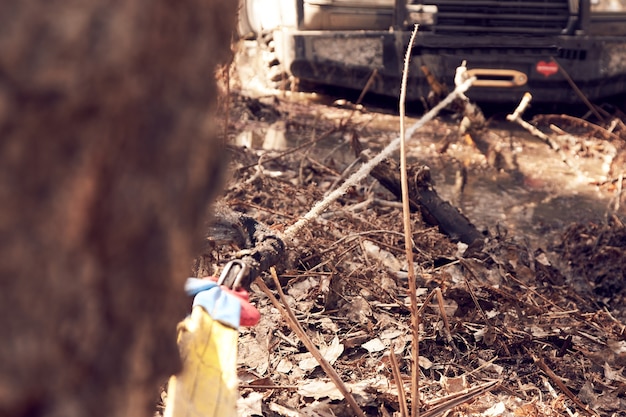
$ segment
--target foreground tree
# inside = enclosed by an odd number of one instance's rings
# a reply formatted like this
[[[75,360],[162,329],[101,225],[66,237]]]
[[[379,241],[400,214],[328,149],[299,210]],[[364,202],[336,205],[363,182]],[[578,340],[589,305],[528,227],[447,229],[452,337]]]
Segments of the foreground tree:
[[[210,115],[215,104],[216,88],[213,74],[217,64],[227,61],[237,2],[228,0],[131,0],[115,2],[105,0],[52,2],[39,0],[0,3],[0,332],[0,416],[149,416],[160,384],[179,367],[174,328],[189,306],[182,289],[208,201],[216,192],[222,157]]]

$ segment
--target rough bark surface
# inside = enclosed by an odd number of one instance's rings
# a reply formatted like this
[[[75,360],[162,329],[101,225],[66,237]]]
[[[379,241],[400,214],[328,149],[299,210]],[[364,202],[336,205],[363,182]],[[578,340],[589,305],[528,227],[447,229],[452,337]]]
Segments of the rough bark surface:
[[[234,26],[237,2],[228,0],[133,0],[51,1],[26,0],[0,3],[0,332],[0,416],[148,416],[158,394],[157,386],[179,367],[174,328],[189,308],[182,291],[207,205],[218,187],[222,153],[209,116],[215,105],[216,88],[214,74],[216,65],[229,59],[231,30]]]

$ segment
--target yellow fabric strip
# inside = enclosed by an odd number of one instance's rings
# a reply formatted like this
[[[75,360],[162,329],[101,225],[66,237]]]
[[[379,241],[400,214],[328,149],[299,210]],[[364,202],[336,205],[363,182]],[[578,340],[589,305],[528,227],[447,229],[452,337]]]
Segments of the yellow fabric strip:
[[[238,394],[238,380],[236,371],[237,361],[237,345],[238,331],[213,320],[202,307],[196,306],[189,317],[178,325],[178,343],[183,363],[183,370],[179,375],[170,377],[165,413],[163,417],[235,417]]]

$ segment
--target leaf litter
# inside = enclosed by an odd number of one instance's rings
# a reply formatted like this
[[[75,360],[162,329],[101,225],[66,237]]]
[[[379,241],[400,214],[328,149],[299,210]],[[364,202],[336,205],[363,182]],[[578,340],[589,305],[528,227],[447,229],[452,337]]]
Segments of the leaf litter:
[[[626,229],[620,219],[624,213],[616,209],[604,222],[573,223],[559,230],[542,248],[531,244],[521,230],[508,234],[504,226],[492,224],[485,232],[485,246],[472,249],[426,224],[419,211],[411,214],[415,264],[419,265],[417,296],[420,304],[420,416],[550,416],[573,415],[626,416],[626,303]],[[276,266],[284,298],[302,328],[343,381],[366,416],[401,415],[398,390],[409,393],[411,331],[401,206],[387,190],[371,177],[348,192],[306,228],[288,246],[281,264]],[[221,204],[247,215],[277,231],[283,231],[342,181],[359,161],[349,149],[355,137],[378,150],[395,135],[384,122],[393,116],[273,97],[257,100],[232,92],[229,136],[240,145],[230,145],[231,161],[230,177]],[[291,416],[355,416],[343,396],[265,294],[253,283],[251,297],[263,317],[257,326],[241,330],[239,345],[240,415]],[[437,136],[441,142],[428,148],[412,161],[431,159],[434,166],[459,161],[451,156],[460,146],[470,150],[463,163],[471,170],[491,171],[495,177],[505,170],[470,141],[437,147],[454,136],[455,124],[443,115],[417,134]],[[220,242],[209,236],[209,245],[195,265],[196,276],[204,276],[246,248],[244,242]],[[609,144],[588,134],[577,148],[571,135],[566,150],[572,158],[608,158],[593,150],[610,148],[613,159],[619,158],[624,147],[619,141]],[[597,180],[598,187],[610,193],[622,184],[604,177]],[[391,354],[397,358],[401,380],[393,377]],[[263,277],[273,292],[271,278]],[[624,167],[612,165],[613,173]]]

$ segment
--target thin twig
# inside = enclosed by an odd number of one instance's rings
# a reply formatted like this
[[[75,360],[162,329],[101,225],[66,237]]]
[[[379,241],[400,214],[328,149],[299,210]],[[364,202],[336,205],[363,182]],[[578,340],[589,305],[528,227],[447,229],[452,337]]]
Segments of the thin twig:
[[[566,396],[576,404],[576,406],[582,409],[589,415],[594,416],[598,416],[598,414],[581,401],[563,382],[545,363],[542,359],[538,357],[533,354],[531,354],[534,361],[538,366],[559,388]]]
[[[558,62],[554,57],[550,57],[552,61],[556,64],[559,71],[570,85],[575,92],[584,103],[594,115],[600,122],[604,122],[604,118],[600,115],[598,111],[592,103],[587,98],[569,75]]]
[[[408,407],[404,390],[404,385],[402,379],[398,362],[396,357],[393,345],[389,353],[390,360],[392,371],[393,376],[397,387],[398,395],[398,400],[400,411],[402,417],[409,417]]]
[[[411,239],[410,198],[409,198],[406,155],[406,141],[400,141],[400,160],[401,182],[402,201],[403,227],[405,238],[405,251],[408,268],[408,288],[411,304],[410,309],[411,313],[412,343],[411,355],[412,359],[411,368],[411,416],[419,416],[420,401],[419,396],[419,321],[416,290],[416,280]],[[414,27],[406,52],[403,71],[400,95],[399,107],[400,127],[400,137],[405,137],[405,112],[406,90],[411,52],[418,29],[417,23]]]
[[[467,288],[469,293],[479,313],[489,328],[494,328],[491,323],[488,317],[481,306],[474,292],[471,284],[467,278],[464,279]],[[460,264],[465,267],[465,268],[476,280],[480,281],[474,272],[471,268],[466,260],[460,258]]]
[[[417,313],[421,316],[426,308],[430,305],[429,304],[435,295],[435,290],[431,291],[422,304],[422,308],[421,306]]]
[[[291,385],[287,386],[283,385],[267,385],[247,384],[239,384],[239,390],[246,389],[252,389],[253,391],[266,390],[297,390],[299,387],[295,385]]]
[[[439,307],[440,312],[443,321],[445,334],[447,341],[453,349],[458,358],[462,355],[453,340],[447,314],[445,311],[442,293],[440,288],[438,286],[435,290]]]
[[[559,396],[556,391],[545,377],[542,377],[544,385],[548,390],[554,400],[558,400]],[[563,406],[565,410],[570,417],[574,417],[577,415],[571,411],[570,408],[563,404]]]
[[[543,141],[556,152],[557,152],[563,161],[567,166],[571,167],[566,155],[561,148],[558,143],[554,142],[550,137],[522,118],[522,115],[532,100],[532,96],[529,92],[525,92],[517,107],[513,113],[507,114],[506,119],[511,122],[515,122],[527,130],[533,135],[537,137]]]
[[[270,158],[264,158],[262,162],[260,160],[255,163],[244,166],[237,169],[240,173],[250,168],[257,166],[262,163],[263,164],[282,158],[290,154],[300,151],[300,150],[313,145],[322,140],[326,139],[332,134],[338,130],[334,127],[324,132],[321,136],[312,139],[300,145],[282,152],[275,156]]]
[[[279,311],[293,332],[297,335],[309,352],[310,352],[344,397],[356,416],[361,417],[366,417],[349,390],[329,362],[325,359],[300,325],[295,315],[287,303],[274,267],[271,267],[270,272],[282,302],[282,303],[277,300],[260,277],[254,281],[259,287],[268,297],[272,303]]]
[[[615,192],[615,202],[613,206],[613,210],[614,212],[618,212],[620,208],[621,196],[622,196],[623,188],[623,183],[624,173],[620,173],[618,177],[617,186]]]
[[[347,166],[342,172],[339,176],[331,185],[326,195],[337,186],[340,182],[346,178],[348,174],[361,160],[360,158],[357,158]]]
[[[618,134],[611,132],[604,127],[580,117],[573,116],[565,114],[544,114],[542,115],[538,115],[533,118],[533,122],[538,124],[545,123],[550,123],[565,122],[576,127],[583,129],[587,129],[589,134],[599,136],[603,139],[608,140],[621,141],[622,139]]]
[[[365,95],[369,90],[374,81],[378,74],[378,69],[375,68],[372,72],[366,83],[355,104],[358,105],[361,103]]]
[[[502,382],[498,380],[494,380],[462,392],[452,394],[436,401],[439,405],[436,406],[423,413],[422,417],[434,417],[439,416],[452,409],[460,405],[470,401],[478,396],[490,391],[497,385]]]
[[[230,122],[231,104],[231,98],[230,71],[232,64],[222,69],[226,77],[226,101],[224,107],[225,107],[224,112],[225,116],[224,119],[224,131],[223,136],[227,141],[228,135],[228,130]]]
[[[253,208],[257,210],[272,214],[278,216],[289,219],[295,219],[295,216],[285,213],[281,211],[271,209],[267,207],[252,203],[252,202],[236,199],[227,201],[232,206],[243,206]]]

